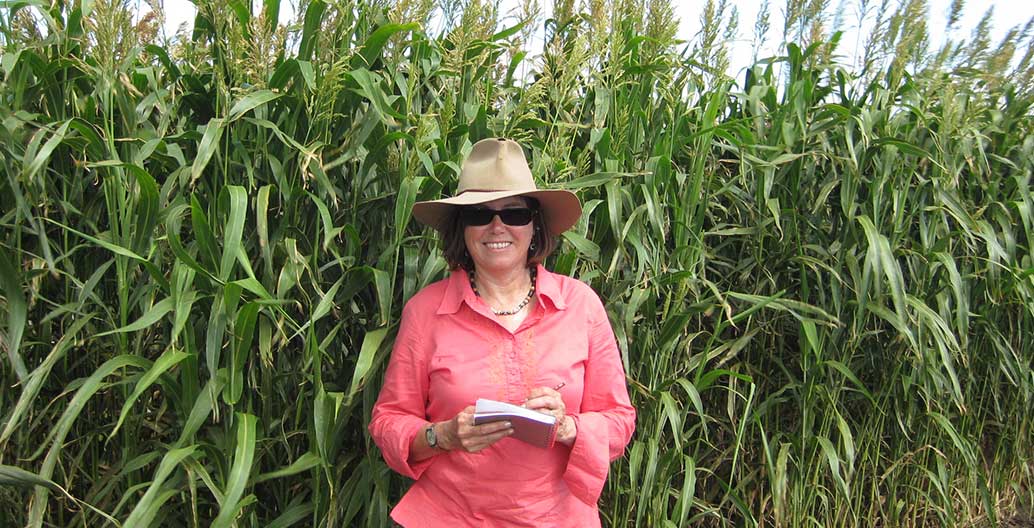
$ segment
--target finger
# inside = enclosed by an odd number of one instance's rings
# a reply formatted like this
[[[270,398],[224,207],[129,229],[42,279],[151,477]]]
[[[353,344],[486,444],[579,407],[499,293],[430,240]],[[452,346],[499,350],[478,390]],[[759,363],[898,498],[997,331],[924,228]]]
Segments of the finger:
[[[535,387],[529,391],[528,399],[543,396],[560,396],[559,392],[552,388],[542,386],[544,387]]]
[[[535,387],[529,391],[528,397],[529,399],[540,396],[546,395],[550,389],[546,387]]]
[[[482,426],[474,424],[472,420],[464,425],[460,429],[460,436],[466,438],[471,438],[481,436]]]
[[[546,409],[553,410],[563,406],[563,399],[556,396],[550,395],[544,395],[530,399],[525,403],[525,407],[533,410]]]
[[[466,439],[462,442],[464,449],[472,453],[485,449],[503,438],[510,436],[513,432],[512,428],[487,435],[474,438]]]
[[[473,425],[474,407],[467,407],[458,413],[455,418],[455,421],[457,425],[457,430],[460,430],[466,427]]]
[[[464,438],[471,436],[475,430],[476,426],[471,416],[467,416],[461,413],[460,415],[457,415],[457,428],[456,432],[459,437]]]
[[[544,395],[534,397],[530,398],[524,402],[524,407],[531,409],[536,409],[546,407],[552,398],[548,396]]]
[[[482,437],[494,434],[500,431],[504,431],[513,427],[510,421],[500,421],[498,422],[493,422],[477,426],[477,435]]]
[[[481,437],[480,442],[480,446],[478,450],[486,448],[492,445],[502,439],[512,435],[513,431],[512,429],[506,429],[508,430],[501,431],[488,435]]]

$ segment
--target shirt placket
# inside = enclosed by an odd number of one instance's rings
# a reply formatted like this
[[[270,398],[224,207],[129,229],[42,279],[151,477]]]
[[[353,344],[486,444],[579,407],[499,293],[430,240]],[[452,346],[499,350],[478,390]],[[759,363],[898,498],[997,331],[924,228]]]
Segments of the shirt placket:
[[[521,345],[517,334],[513,334],[507,333],[504,345],[504,368],[506,383],[506,391],[507,399],[511,402],[518,402],[525,399],[523,377],[520,361]]]

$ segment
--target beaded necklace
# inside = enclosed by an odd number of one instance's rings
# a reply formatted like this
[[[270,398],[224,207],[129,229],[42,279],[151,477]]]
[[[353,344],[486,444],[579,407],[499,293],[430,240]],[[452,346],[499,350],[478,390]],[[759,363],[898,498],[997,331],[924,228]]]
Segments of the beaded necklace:
[[[527,306],[533,297],[536,289],[536,270],[533,266],[529,271],[531,282],[531,286],[527,294],[521,302],[515,308],[508,310],[497,310],[489,306],[492,312],[498,316],[508,316],[517,314]],[[475,275],[474,271],[468,271],[468,276],[471,287],[476,296],[481,297],[480,293],[475,282]]]

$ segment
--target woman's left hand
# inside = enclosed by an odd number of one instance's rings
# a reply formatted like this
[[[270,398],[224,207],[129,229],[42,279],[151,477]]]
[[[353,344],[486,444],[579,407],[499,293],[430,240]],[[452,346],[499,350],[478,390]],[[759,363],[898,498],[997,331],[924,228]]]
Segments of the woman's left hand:
[[[571,417],[566,415],[566,407],[561,395],[557,390],[547,387],[538,387],[531,390],[524,406],[529,409],[541,412],[555,416],[558,424],[556,436],[556,441],[568,446],[572,445],[577,435],[577,429],[574,421]]]

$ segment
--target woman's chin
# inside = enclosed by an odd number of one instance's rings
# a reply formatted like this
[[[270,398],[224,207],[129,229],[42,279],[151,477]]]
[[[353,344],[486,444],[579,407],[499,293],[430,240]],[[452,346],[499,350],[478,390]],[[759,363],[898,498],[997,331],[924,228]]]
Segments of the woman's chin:
[[[496,255],[492,258],[484,259],[475,259],[475,269],[483,273],[497,273],[506,272],[525,267],[526,263],[524,259],[513,256]]]

